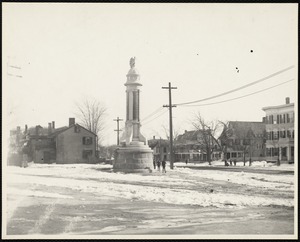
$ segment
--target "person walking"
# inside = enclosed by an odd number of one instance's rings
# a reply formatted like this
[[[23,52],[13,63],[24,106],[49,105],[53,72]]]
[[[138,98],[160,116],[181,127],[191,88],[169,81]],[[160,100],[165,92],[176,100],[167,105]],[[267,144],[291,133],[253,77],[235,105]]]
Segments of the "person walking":
[[[155,158],[153,158],[153,162],[154,170],[156,169],[156,163]]]
[[[162,162],[162,172],[166,173],[166,162],[164,159]]]
[[[160,171],[160,167],[161,163],[159,157],[157,160],[157,165],[158,171]]]

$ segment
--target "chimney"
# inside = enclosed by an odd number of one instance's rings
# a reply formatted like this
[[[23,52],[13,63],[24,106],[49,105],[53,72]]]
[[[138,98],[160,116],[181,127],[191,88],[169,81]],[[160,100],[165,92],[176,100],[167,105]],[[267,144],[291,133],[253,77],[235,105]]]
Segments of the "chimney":
[[[48,134],[51,134],[52,132],[52,130],[51,123],[48,123]]]
[[[185,133],[187,133],[187,130],[185,130]]]
[[[25,133],[26,135],[28,131],[28,127],[26,123],[25,128],[24,134]]]
[[[266,123],[266,117],[263,117],[262,120],[263,123]]]
[[[39,134],[39,129],[38,124],[35,129],[35,133],[37,137]]]
[[[17,132],[19,135],[20,131],[20,126],[17,126]]]
[[[52,121],[52,129],[55,130],[55,121]]]
[[[155,136],[153,136],[153,140],[155,140]]]
[[[286,104],[289,104],[290,102],[290,98],[288,97],[286,97]]]
[[[75,124],[75,118],[69,118],[69,127]]]

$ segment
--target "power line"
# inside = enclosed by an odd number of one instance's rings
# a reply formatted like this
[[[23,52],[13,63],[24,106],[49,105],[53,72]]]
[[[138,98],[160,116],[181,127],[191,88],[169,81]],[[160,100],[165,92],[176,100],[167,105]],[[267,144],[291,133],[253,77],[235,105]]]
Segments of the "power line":
[[[141,120],[142,121],[143,121],[151,117],[162,110],[163,110],[163,107],[160,107],[153,112]]]
[[[245,97],[249,96],[265,91],[276,87],[292,81],[295,79],[291,79],[291,80],[286,81],[276,85],[272,86],[268,88],[263,89],[252,93],[248,94],[238,97],[234,98],[221,101],[217,102],[204,104],[194,105],[182,105],[182,107],[203,106],[218,104],[231,101],[234,100],[240,99]]]
[[[183,103],[176,104],[177,106],[189,104],[194,103],[200,102],[208,100],[225,95],[229,94],[230,93],[235,92],[237,91],[253,85],[271,78],[282,73],[291,69],[295,67],[293,66],[291,66],[289,67],[274,73],[268,76],[253,82],[235,89],[219,94],[214,96],[199,100]]]
[[[151,122],[160,117],[168,111],[169,110],[164,110],[164,112],[163,112],[154,118],[150,120],[143,124],[143,126],[144,126]]]

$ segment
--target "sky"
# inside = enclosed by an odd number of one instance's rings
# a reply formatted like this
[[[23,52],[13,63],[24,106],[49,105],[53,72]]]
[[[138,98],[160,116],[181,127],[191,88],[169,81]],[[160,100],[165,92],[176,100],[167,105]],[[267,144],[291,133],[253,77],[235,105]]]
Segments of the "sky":
[[[296,106],[297,111],[298,89],[298,4],[182,4],[147,3],[143,4],[65,3],[2,3],[2,11],[2,95],[2,126],[4,138],[8,136],[10,130],[20,125],[23,130],[26,123],[29,127],[39,124],[46,127],[49,122],[55,121],[57,127],[68,125],[68,119],[76,114],[76,104],[86,98],[94,98],[107,108],[103,145],[116,144],[116,118],[126,119],[126,96],[125,89],[126,75],[130,68],[129,61],[131,57],[136,57],[136,67],[139,71],[142,85],[140,98],[141,132],[148,140],[154,136],[164,138],[169,125],[168,108],[159,108],[168,103],[168,90],[161,88],[170,82],[176,89],[172,90],[172,103],[177,104],[208,98],[229,91],[256,81],[290,67],[291,68],[250,87],[213,99],[193,104],[206,104],[223,101],[258,92],[253,95],[231,101],[205,106],[178,106],[173,109],[173,120],[174,132],[179,133],[193,129],[192,122],[198,112],[205,120],[240,121],[261,121],[264,114],[262,107],[284,104],[287,96]],[[284,82],[288,82],[265,91],[259,92]],[[159,109],[155,115],[148,116]],[[123,120],[119,126],[125,125]]]

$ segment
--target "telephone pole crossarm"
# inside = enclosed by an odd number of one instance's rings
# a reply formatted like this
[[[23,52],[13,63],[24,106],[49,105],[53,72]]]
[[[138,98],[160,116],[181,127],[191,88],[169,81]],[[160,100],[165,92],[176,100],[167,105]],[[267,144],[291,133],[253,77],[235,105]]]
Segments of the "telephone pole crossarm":
[[[123,131],[119,129],[119,121],[123,121],[123,119],[119,119],[119,117],[117,117],[117,119],[112,120],[117,122],[117,129],[113,131],[117,131],[117,144],[119,147],[119,132],[121,131]]]

